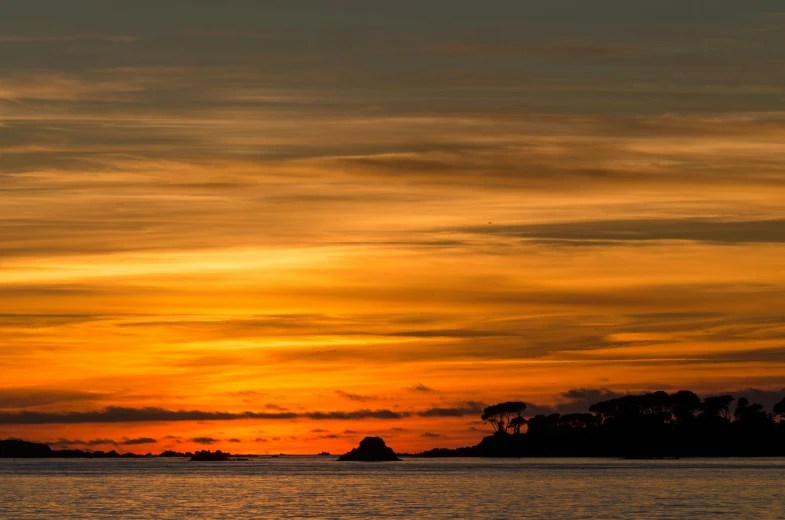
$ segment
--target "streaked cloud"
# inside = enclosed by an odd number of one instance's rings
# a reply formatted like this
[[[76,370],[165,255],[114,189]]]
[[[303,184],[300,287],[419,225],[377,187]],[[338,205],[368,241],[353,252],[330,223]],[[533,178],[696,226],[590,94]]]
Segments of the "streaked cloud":
[[[0,388],[0,409],[12,409],[66,403],[98,401],[109,397],[106,393],[90,392],[68,389],[26,388]]]
[[[371,418],[378,419],[399,419],[410,416],[412,412],[397,412],[385,409],[375,410],[368,409],[349,411],[306,412],[301,414],[290,412],[273,413],[261,412],[212,412],[195,410],[185,411],[176,411],[157,408],[143,408],[139,409],[110,406],[103,410],[83,412],[38,412],[34,411],[0,412],[0,424],[70,424],[93,423],[123,423],[146,422],[263,420],[290,420],[301,416],[314,420],[359,420]],[[433,413],[438,413],[440,409],[421,411],[426,417]]]
[[[457,404],[456,406],[446,407],[438,407],[427,409],[416,414],[422,417],[461,417],[469,415],[479,415],[487,405],[484,403],[472,401],[466,401]]]
[[[730,221],[703,219],[639,219],[631,220],[581,221],[558,223],[547,223],[524,225],[510,225],[480,226],[456,231],[477,234],[486,234],[527,239],[561,241],[568,244],[574,242],[579,244],[583,243],[611,245],[617,243],[658,240],[684,240],[715,243],[785,243],[785,219],[736,221]]]
[[[291,413],[275,413],[253,412],[236,413],[224,412],[211,412],[194,410],[188,411],[175,411],[149,407],[141,409],[111,406],[99,411],[57,413],[25,411],[0,413],[0,424],[62,424],[85,423],[120,423],[170,421],[188,421],[258,419],[292,419],[298,415]]]
[[[478,413],[484,404],[519,398],[531,404],[529,412],[582,411],[591,400],[653,388],[714,390],[753,388],[767,401],[785,378],[783,240],[785,233],[785,132],[782,9],[776,0],[748,3],[717,0],[713,5],[494,1],[451,1],[449,15],[409,0],[385,3],[349,2],[340,9],[312,0],[294,5],[236,2],[179,6],[141,0],[121,12],[102,1],[47,2],[9,5],[0,21],[0,395],[0,437],[97,441],[134,450],[133,439],[158,439],[163,449],[202,449],[196,438],[232,443],[233,451],[314,452],[309,442],[338,453],[362,434],[396,435],[396,450],[417,451],[435,434],[445,446],[470,445],[483,435]]]

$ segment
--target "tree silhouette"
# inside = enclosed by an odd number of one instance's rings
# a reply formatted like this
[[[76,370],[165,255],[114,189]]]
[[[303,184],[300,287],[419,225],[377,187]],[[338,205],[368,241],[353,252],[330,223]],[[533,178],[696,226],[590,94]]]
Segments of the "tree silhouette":
[[[705,397],[701,406],[702,413],[701,414],[704,418],[719,417],[728,420],[731,418],[730,409],[730,405],[735,399],[732,395],[727,395]]]
[[[504,432],[506,427],[506,420],[502,416],[498,405],[492,405],[485,408],[481,418],[484,424],[486,423],[490,423],[494,430],[495,435],[496,434]]]
[[[513,434],[520,434],[522,426],[528,422],[521,416],[517,416],[510,420],[510,426],[513,430]]]
[[[743,425],[755,425],[757,428],[768,424],[773,424],[772,415],[765,412],[762,405],[757,403],[750,404],[747,398],[743,397],[738,400],[737,408],[734,413],[735,421]]]
[[[734,419],[737,421],[741,420],[745,415],[749,415],[752,411],[750,406],[749,401],[746,397],[742,397],[738,399],[736,408],[734,412]]]
[[[526,406],[525,402],[515,401],[496,404],[486,407],[481,417],[484,423],[490,423],[494,429],[494,434],[506,434],[511,427],[515,433],[520,433],[520,429],[526,422],[523,416]]]
[[[683,422],[691,420],[695,417],[695,413],[701,408],[701,399],[693,392],[685,390],[681,390],[670,396],[670,407],[674,418],[678,421]]]
[[[785,397],[783,397],[783,399],[779,402],[774,405],[773,408],[774,415],[779,416],[784,419],[785,419]]]

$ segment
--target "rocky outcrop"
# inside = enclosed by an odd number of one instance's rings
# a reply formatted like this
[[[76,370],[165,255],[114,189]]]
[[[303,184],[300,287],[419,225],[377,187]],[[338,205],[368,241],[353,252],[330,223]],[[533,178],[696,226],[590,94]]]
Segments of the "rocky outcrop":
[[[374,462],[381,461],[398,461],[400,460],[392,449],[387,447],[383,439],[379,437],[366,437],[360,443],[358,447],[343,455],[338,458],[339,461],[370,461]]]

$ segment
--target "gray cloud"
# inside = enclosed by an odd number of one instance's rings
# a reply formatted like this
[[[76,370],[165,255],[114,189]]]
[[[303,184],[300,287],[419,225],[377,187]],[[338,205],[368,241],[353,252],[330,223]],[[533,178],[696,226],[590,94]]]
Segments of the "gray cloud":
[[[402,331],[386,334],[389,336],[412,337],[417,338],[481,338],[507,335],[506,331],[487,331],[463,329],[444,329],[440,330],[424,330]]]
[[[28,411],[12,412],[0,412],[0,424],[66,424],[89,423],[118,423],[151,422],[229,420],[256,419],[290,419],[298,416],[294,413],[270,413],[248,412],[237,413],[223,412],[213,412],[194,410],[187,411],[183,410],[177,411],[151,407],[143,408],[133,408],[110,406],[103,410],[82,412],[65,412],[61,413]]]
[[[731,351],[716,352],[698,356],[694,356],[695,359],[711,363],[733,363],[756,362],[781,363],[785,362],[785,346],[779,346],[770,348],[760,348]]]
[[[566,401],[555,405],[559,413],[579,413],[588,412],[589,406],[600,401],[616,398],[625,395],[606,388],[580,388],[576,389],[571,389],[558,396]]]
[[[197,437],[190,439],[190,441],[195,443],[200,444],[210,445],[219,442],[219,439],[214,438],[210,437]]]
[[[433,44],[430,48],[432,50],[459,54],[465,56],[470,56],[480,54],[501,56],[513,54],[524,55],[531,55],[569,59],[577,59],[606,57],[626,53],[625,49],[593,43],[579,42],[544,45],[516,45],[497,43],[462,41]]]
[[[324,412],[307,412],[303,415],[309,419],[318,420],[346,420],[376,418],[377,419],[400,419],[410,416],[412,412],[397,412],[385,409],[373,410],[366,409],[347,412],[340,411]]]
[[[45,444],[67,447],[75,445],[88,445],[90,441],[85,441],[77,439],[66,439],[62,438],[55,441],[46,442]]]
[[[457,232],[539,240],[558,241],[566,244],[583,242],[609,244],[615,242],[631,242],[661,240],[686,240],[721,244],[742,243],[785,243],[785,219],[730,221],[706,219],[685,219],[654,219],[581,221],[558,223],[548,223],[524,225],[490,225],[456,229]]]
[[[152,438],[146,437],[141,437],[143,438],[126,439],[119,443],[123,445],[135,445],[146,444],[157,443],[157,440]]]
[[[561,399],[568,400],[557,405],[559,413],[579,413],[588,412],[589,406],[600,401],[621,397],[628,394],[616,392],[605,388],[582,388],[570,390],[559,395]],[[762,404],[766,410],[770,411],[775,404],[785,397],[785,387],[778,390],[769,390],[751,387],[742,389],[700,393],[702,398],[709,396],[729,394],[737,398],[746,397],[750,402]]]
[[[734,391],[720,392],[714,392],[709,395],[720,395],[729,394],[734,396],[737,400],[742,397],[746,397],[751,403],[757,403],[762,404],[765,410],[771,412],[774,405],[782,400],[785,396],[785,387],[778,390],[765,390],[757,388],[746,388]],[[706,398],[706,395],[701,396]]]
[[[36,388],[0,388],[0,409],[7,408],[22,408],[68,402],[90,401],[105,398],[107,394],[74,390],[58,389]]]
[[[340,396],[353,401],[364,402],[376,400],[376,397],[352,393],[348,393],[344,391],[338,390],[335,393]]]
[[[475,401],[463,401],[452,407],[436,407],[417,412],[417,415],[423,417],[462,417],[468,415],[474,415],[481,414],[484,409],[487,405],[483,403]]]
[[[94,440],[87,441],[86,445],[91,446],[99,445],[103,445],[107,444],[116,446],[120,443],[111,439],[92,439]]]
[[[59,439],[58,441],[47,443],[63,446],[79,445],[93,447],[91,446],[109,445],[118,447],[119,446],[128,446],[149,444],[153,444],[158,442],[156,439],[148,437],[141,437],[139,438],[125,438],[121,441],[117,441],[112,439],[104,438],[93,439],[88,441],[77,440]]]
[[[546,405],[539,405],[532,403],[527,402],[527,407],[525,413],[526,416],[544,415],[548,415],[558,412],[554,407]]]
[[[196,410],[184,410],[176,411],[150,407],[146,408],[130,408],[110,406],[103,410],[83,412],[40,412],[34,411],[0,412],[0,424],[60,424],[105,423],[162,422],[187,421],[225,421],[254,419],[273,420],[286,420],[300,417],[316,420],[355,420],[376,418],[377,419],[399,419],[411,416],[412,412],[404,411],[398,412],[386,409],[366,409],[350,411],[317,411],[301,413],[288,412],[276,413],[252,412],[212,412]],[[431,411],[419,412],[428,415]]]

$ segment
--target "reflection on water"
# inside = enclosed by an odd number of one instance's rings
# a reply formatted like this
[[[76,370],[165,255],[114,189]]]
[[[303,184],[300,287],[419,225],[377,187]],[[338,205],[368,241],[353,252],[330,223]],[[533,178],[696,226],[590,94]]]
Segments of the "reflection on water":
[[[785,518],[785,459],[740,459],[656,461],[629,461],[589,459],[490,460],[486,459],[408,460],[397,463],[339,463],[323,457],[280,457],[228,463],[198,463],[177,459],[107,460],[0,460],[0,519],[77,518],[350,518],[398,517],[405,518]]]

